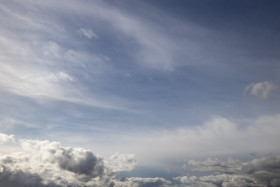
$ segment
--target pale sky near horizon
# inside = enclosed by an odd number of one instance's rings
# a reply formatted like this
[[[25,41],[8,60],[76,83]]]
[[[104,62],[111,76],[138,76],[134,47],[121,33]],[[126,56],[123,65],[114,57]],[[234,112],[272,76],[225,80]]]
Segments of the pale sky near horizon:
[[[12,186],[31,184],[21,179],[16,179],[20,172],[25,178],[34,177],[33,184],[45,186],[144,186],[232,186],[260,185],[275,186],[280,185],[280,145],[280,115],[279,106],[280,66],[279,62],[280,36],[280,3],[276,1],[252,0],[245,1],[199,0],[176,1],[166,0],[144,0],[140,1],[116,0],[93,1],[87,0],[36,1],[0,0],[0,183]],[[57,179],[46,167],[57,166],[57,176],[60,172],[65,179]],[[66,153],[70,155],[66,160],[62,155]],[[32,158],[24,161],[23,156]],[[265,178],[260,173],[268,173]],[[42,162],[47,166],[42,168]],[[15,161],[6,161],[10,158]]]

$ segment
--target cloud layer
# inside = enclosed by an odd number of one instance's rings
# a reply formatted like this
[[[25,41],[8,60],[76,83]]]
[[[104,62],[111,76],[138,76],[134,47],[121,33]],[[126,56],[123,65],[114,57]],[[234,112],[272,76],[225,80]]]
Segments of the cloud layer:
[[[187,186],[218,187],[231,187],[238,186],[242,187],[249,186],[259,186],[276,187],[280,185],[280,156],[267,156],[262,158],[257,159],[247,162],[242,162],[239,160],[230,159],[227,161],[223,161],[216,159],[210,158],[204,161],[198,161],[190,160],[187,165],[193,167],[195,171],[208,172],[216,173],[216,175],[208,175],[199,177],[195,176],[186,176],[176,177],[175,180],[177,180],[181,183]]]
[[[189,160],[185,168],[190,168],[194,171],[199,172],[207,172],[213,174],[202,176],[194,176],[188,175],[175,177],[171,180],[158,177],[150,178],[132,177],[128,178],[117,176],[118,172],[132,170],[135,166],[134,156],[116,153],[111,157],[111,161],[106,161],[101,157],[88,150],[80,148],[62,147],[58,142],[54,142],[24,139],[16,139],[15,137],[4,134],[0,134],[0,148],[4,145],[14,146],[18,150],[12,150],[5,153],[0,151],[0,184],[8,186],[55,186],[59,187],[66,186],[74,186],[133,187],[168,187],[182,186],[223,187],[238,186],[242,187],[249,186],[261,186],[276,187],[280,185],[280,156],[268,156],[256,159],[246,162],[234,159],[229,159],[225,161],[218,159],[209,158],[203,161]]]
[[[167,130],[158,130],[140,131],[129,134],[123,135],[116,139],[115,148],[123,152],[129,150],[141,158],[140,164],[147,166],[154,166],[163,165],[168,166],[169,161],[198,158],[204,158],[210,156],[215,156],[246,155],[256,152],[261,155],[269,153],[278,153],[280,147],[274,143],[280,141],[280,131],[279,133],[280,125],[279,123],[280,117],[279,113],[274,115],[262,116],[255,119],[229,119],[219,116],[214,116],[203,124],[190,127],[185,126],[180,128]]]
[[[115,164],[112,167],[109,162],[104,162],[103,158],[88,150],[80,148],[62,147],[58,142],[54,142],[22,139],[16,139],[12,136],[9,136],[4,134],[0,134],[1,148],[6,145],[17,147],[16,150],[9,151],[5,153],[1,151],[0,156],[0,183],[3,184],[9,183],[15,186],[24,186],[28,185],[43,186],[110,186],[113,180],[116,171],[132,170],[135,166],[133,155],[115,154],[113,158]],[[118,166],[116,170],[116,165]]]

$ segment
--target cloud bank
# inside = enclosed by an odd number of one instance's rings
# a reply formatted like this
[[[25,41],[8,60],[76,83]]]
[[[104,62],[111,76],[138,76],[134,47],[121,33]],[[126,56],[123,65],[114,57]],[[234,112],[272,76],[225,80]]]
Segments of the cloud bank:
[[[254,119],[231,119],[219,116],[214,116],[201,125],[191,126],[167,130],[166,129],[160,130],[139,131],[129,134],[123,135],[118,138],[123,140],[121,141],[116,138],[115,148],[121,152],[127,152],[128,149],[142,159],[138,163],[147,166],[147,167],[152,166],[164,165],[168,167],[166,163],[173,162],[173,160],[180,160],[198,158],[206,158],[210,156],[226,156],[230,157],[232,155],[248,155],[257,151],[257,155],[263,155],[269,153],[278,153],[280,147],[274,143],[280,141],[280,125],[279,123],[280,117],[279,113],[274,115],[264,115]],[[125,141],[125,148],[123,145]]]
[[[267,156],[249,161],[243,163],[241,160],[229,159],[225,161],[218,159],[209,158],[203,161],[189,160],[185,168],[190,168],[194,171],[199,172],[207,172],[213,174],[202,176],[190,176],[188,175],[175,177],[171,180],[158,177],[152,178],[130,177],[129,178],[117,176],[118,172],[132,170],[135,166],[134,156],[131,154],[126,155],[117,153],[111,156],[111,161],[107,161],[90,151],[81,148],[63,147],[57,142],[43,141],[27,139],[17,139],[13,136],[4,134],[0,134],[0,146],[6,145],[15,146],[18,150],[13,150],[5,153],[0,151],[0,184],[7,186],[43,186],[52,186],[56,187],[71,186],[75,186],[132,187],[171,187],[182,186],[223,187],[238,186],[242,187],[249,186],[261,186],[276,187],[280,185],[280,156]]]
[[[110,186],[112,182],[115,172],[109,168],[111,168],[108,163],[106,164],[101,156],[97,155],[90,151],[80,148],[63,147],[57,142],[42,141],[26,139],[16,139],[12,136],[1,134],[0,137],[0,142],[2,149],[4,145],[12,145],[17,147],[17,151],[13,150],[5,153],[1,151],[0,156],[0,184],[8,184],[16,186],[26,186],[30,185],[37,186]],[[124,171],[128,168],[131,170],[135,166],[133,156],[131,155],[125,155],[123,154],[119,156],[115,155],[114,157],[118,160],[118,165],[122,166],[124,165],[127,167],[122,170],[122,168],[118,167],[117,171]],[[121,156],[121,160],[116,158]],[[128,162],[126,158],[130,158]],[[130,167],[129,163],[133,163]]]
[[[187,165],[195,168],[193,170],[204,172],[213,172],[217,175],[208,175],[199,177],[195,176],[184,176],[173,178],[186,186],[219,187],[231,187],[238,186],[242,187],[249,186],[259,186],[276,187],[280,185],[280,156],[267,156],[262,158],[257,159],[247,162],[242,162],[239,160],[230,159],[227,161],[222,161],[217,159],[209,158],[204,161],[200,161],[190,160]]]

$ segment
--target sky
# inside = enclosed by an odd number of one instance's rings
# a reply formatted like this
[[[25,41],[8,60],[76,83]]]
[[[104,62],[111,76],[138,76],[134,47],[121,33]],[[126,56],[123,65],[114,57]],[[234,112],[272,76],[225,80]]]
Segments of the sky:
[[[0,184],[8,187],[41,186],[63,187],[68,186],[151,187],[180,187],[193,186],[206,187],[259,186],[275,187],[280,186],[280,86],[280,35],[279,14],[280,2],[260,0],[234,1],[212,0],[143,0],[139,1],[119,0],[47,0],[0,0]]]

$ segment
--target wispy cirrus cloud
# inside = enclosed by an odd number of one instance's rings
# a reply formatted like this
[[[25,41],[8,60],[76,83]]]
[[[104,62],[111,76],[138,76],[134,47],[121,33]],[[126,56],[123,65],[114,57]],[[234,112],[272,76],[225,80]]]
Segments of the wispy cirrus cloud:
[[[47,38],[51,35],[55,41],[63,32],[64,38],[69,39],[71,34],[64,31],[59,22],[47,22],[32,16],[17,12],[17,7],[6,8],[6,5],[0,5],[3,10],[2,14],[8,14],[2,17],[3,21],[21,20],[16,26],[11,26],[3,27],[0,31],[2,35],[0,39],[0,47],[1,51],[0,56],[0,73],[0,90],[9,92],[13,94],[27,97],[35,99],[47,99],[70,102],[72,103],[94,107],[119,110],[124,110],[125,107],[120,106],[120,102],[113,104],[115,101],[108,102],[102,99],[103,95],[90,93],[89,89],[84,86],[85,85],[81,79],[89,74],[94,75],[109,68],[106,65],[107,58],[79,50],[75,50],[67,45],[60,45],[56,42]],[[57,33],[51,33],[47,24],[56,25],[52,28],[59,28]],[[20,30],[17,32],[7,32],[15,29]],[[27,8],[22,3],[18,5]],[[24,32],[24,34],[18,35],[18,32]],[[32,35],[34,38],[30,38]]]
[[[77,32],[80,32],[78,33],[89,39],[93,39],[93,38],[97,39],[98,37],[92,30],[92,29],[79,28],[81,29]]]
[[[90,21],[85,21],[78,24],[78,28],[74,28],[79,34],[90,39],[99,38],[98,42],[102,42],[102,34],[107,33],[109,29],[116,34],[112,41],[119,41],[119,48],[124,49],[126,54],[132,58],[134,62],[143,67],[167,71],[173,70],[178,64],[193,64],[192,59],[195,59],[202,49],[190,38],[185,38],[182,42],[182,39],[176,36],[178,30],[184,31],[192,37],[204,38],[205,29],[189,21],[186,23],[175,20],[163,12],[156,10],[157,16],[164,17],[167,23],[161,25],[144,16],[137,16],[128,11],[121,9],[117,6],[110,6],[102,1],[88,2],[81,3],[74,0],[69,3],[61,2],[59,3],[51,1],[47,3],[29,1],[28,4],[37,8],[43,8],[55,12],[52,16],[46,17],[49,22],[45,22],[35,17],[30,18],[37,22],[47,24],[53,24],[58,31],[57,35],[52,33],[56,37],[60,40],[63,39],[67,40],[69,35],[73,36],[69,30],[63,29],[63,25],[67,26],[65,23],[58,19],[62,15],[67,17],[70,23],[76,20],[76,14],[87,20],[92,20]],[[86,25],[93,25],[99,29],[95,32]],[[139,3],[137,6],[149,9],[145,4]],[[167,32],[166,25],[170,28]],[[100,36],[98,32],[103,32]],[[80,40],[77,37],[75,41]],[[182,60],[183,57],[188,60]],[[150,14],[147,10],[146,14]]]

